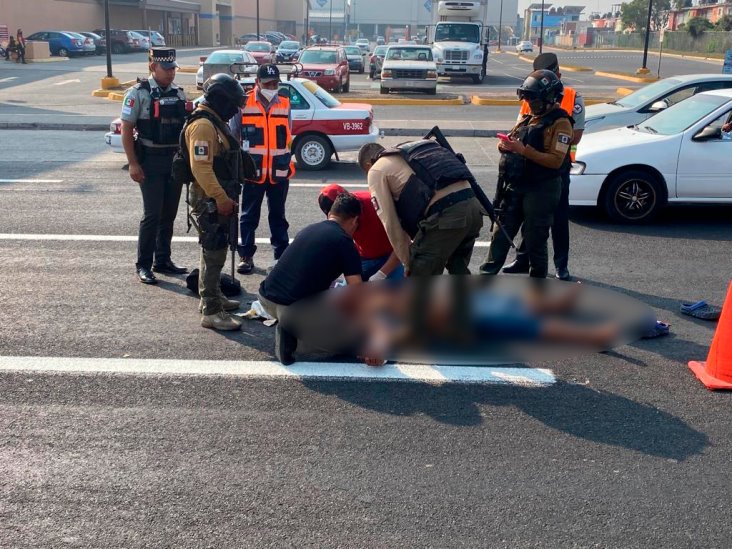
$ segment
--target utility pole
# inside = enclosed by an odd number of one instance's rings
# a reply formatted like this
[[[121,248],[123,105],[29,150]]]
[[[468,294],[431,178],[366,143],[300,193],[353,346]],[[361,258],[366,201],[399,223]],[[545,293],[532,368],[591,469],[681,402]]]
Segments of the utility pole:
[[[256,26],[257,40],[261,39],[260,38],[260,9],[259,0],[256,0]]]
[[[541,7],[540,23],[539,46],[539,54],[543,53],[543,43],[544,21],[544,0],[542,0]]]
[[[309,0],[305,0],[305,41],[304,45],[306,48],[309,44],[309,12],[310,4]]]
[[[651,72],[647,67],[647,60],[649,44],[650,32],[650,27],[652,15],[652,0],[649,0],[648,11],[645,40],[644,45],[643,61],[641,69],[636,70],[637,74],[647,74]]]
[[[106,51],[107,76],[101,80],[101,85],[102,89],[109,89],[118,87],[120,83],[118,79],[113,76],[112,71],[111,51],[112,47],[112,43],[110,31],[109,4],[109,0],[104,0],[105,31]]]
[[[503,0],[501,0],[500,4],[499,15],[498,39],[498,44],[497,51],[499,52],[501,51],[501,47],[502,25],[502,18]]]
[[[330,0],[330,4],[329,23],[329,43],[332,43],[332,21],[333,1],[335,0]]]

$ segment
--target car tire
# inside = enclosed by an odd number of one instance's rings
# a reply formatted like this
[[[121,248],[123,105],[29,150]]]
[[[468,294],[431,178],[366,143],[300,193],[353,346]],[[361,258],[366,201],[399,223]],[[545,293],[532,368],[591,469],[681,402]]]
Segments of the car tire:
[[[388,94],[390,90],[387,88],[382,86],[381,88],[380,86],[380,93],[383,94]]]
[[[124,53],[124,47],[120,44],[116,43],[112,45],[112,53],[116,54],[120,54]]]
[[[69,53],[67,49],[62,47],[58,49],[57,55],[60,57],[68,57],[69,55]]]
[[[626,170],[614,176],[608,183],[602,195],[600,203],[607,216],[614,222],[629,224],[636,224],[649,222],[654,218],[665,199],[662,194],[661,185],[657,178],[648,172],[640,170]]]
[[[342,86],[342,90],[344,93],[348,93],[350,90],[350,76],[348,80],[344,86]]]
[[[472,78],[474,84],[482,84],[486,76],[485,71],[482,67],[479,75],[473,75]]]
[[[364,74],[365,70],[363,66],[362,66],[358,72],[360,73],[358,74]]]
[[[298,168],[307,171],[315,171],[323,169],[329,165],[333,153],[333,149],[328,139],[320,135],[314,134],[307,134],[298,138],[295,147],[295,155]]]
[[[343,81],[341,80],[340,79],[339,83],[334,90],[334,93],[342,93],[343,89]]]
[[[434,89],[425,90],[428,95],[436,95],[437,93],[437,91],[435,87]]]

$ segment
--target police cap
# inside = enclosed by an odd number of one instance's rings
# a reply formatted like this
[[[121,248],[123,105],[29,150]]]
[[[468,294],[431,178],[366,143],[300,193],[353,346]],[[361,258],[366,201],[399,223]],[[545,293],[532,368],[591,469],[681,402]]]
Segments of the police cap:
[[[149,61],[152,62],[157,63],[164,69],[178,68],[178,65],[176,61],[176,51],[174,48],[160,47],[154,47],[149,50]]]

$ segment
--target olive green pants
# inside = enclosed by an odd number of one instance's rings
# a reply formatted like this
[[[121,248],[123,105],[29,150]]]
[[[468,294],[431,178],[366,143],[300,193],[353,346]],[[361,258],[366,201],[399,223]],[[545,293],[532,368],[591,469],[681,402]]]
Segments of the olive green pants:
[[[474,244],[478,237],[483,224],[483,220],[480,205],[476,198],[470,198],[450,206],[438,214],[430,215],[419,223],[419,229],[410,248],[410,259],[409,268],[410,276],[422,276],[441,275],[446,268],[451,275],[470,275],[469,266],[472,255]]]
[[[501,210],[499,218],[503,227],[512,240],[523,226],[523,234],[530,265],[530,277],[546,278],[548,271],[548,245],[549,231],[553,221],[553,216],[561,195],[561,177],[536,183],[537,188],[527,191],[509,190],[499,206]],[[494,275],[499,273],[505,262],[511,243],[496,224],[493,231],[489,251],[480,269],[481,273]]]

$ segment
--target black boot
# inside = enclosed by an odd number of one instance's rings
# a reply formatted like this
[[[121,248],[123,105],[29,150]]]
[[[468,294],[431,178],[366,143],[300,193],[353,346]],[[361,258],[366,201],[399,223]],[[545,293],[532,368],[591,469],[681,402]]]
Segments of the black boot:
[[[518,260],[514,260],[513,262],[507,265],[502,269],[504,273],[511,274],[523,274],[528,273],[530,268],[529,264],[523,261]]]
[[[276,327],[275,338],[275,357],[284,365],[289,365],[295,362],[293,355],[297,347],[297,338],[282,328],[279,322]]]

